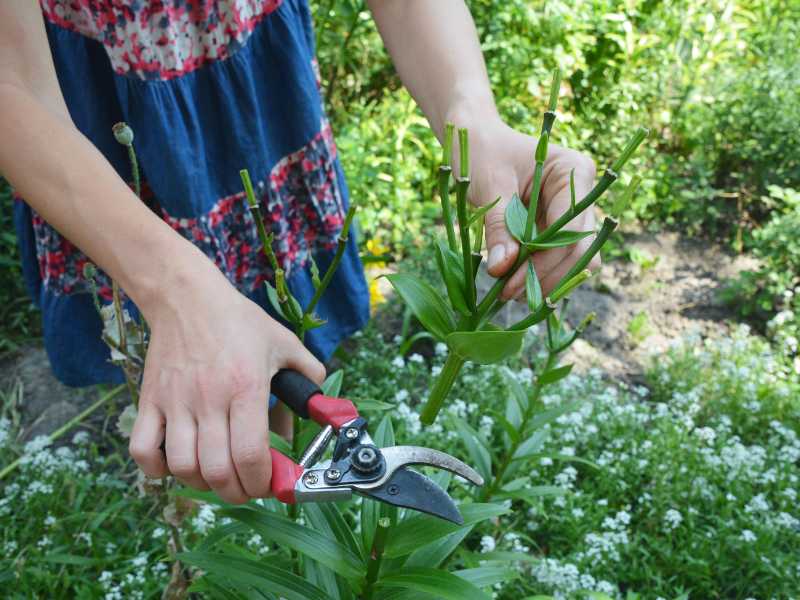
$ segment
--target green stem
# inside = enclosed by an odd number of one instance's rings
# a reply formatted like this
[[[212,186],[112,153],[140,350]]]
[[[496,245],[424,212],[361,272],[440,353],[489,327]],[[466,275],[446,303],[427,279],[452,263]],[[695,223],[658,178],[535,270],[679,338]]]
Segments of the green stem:
[[[509,467],[513,461],[513,457],[520,445],[527,438],[521,434],[516,442],[512,442],[501,463],[497,469],[490,485],[483,488],[480,499],[481,502],[489,501],[502,485],[504,477]],[[533,415],[534,408],[538,404],[543,386],[539,383],[538,374],[534,384],[532,392],[528,400],[528,405],[523,415],[519,430],[524,433],[529,421]],[[548,350],[548,355],[543,369],[539,370],[539,374],[547,372],[553,368],[557,361],[557,353]]]
[[[327,269],[308,306],[305,310],[305,314],[312,314],[314,309],[332,280],[332,278],[340,263],[348,242],[349,229],[356,210],[355,204],[351,203],[347,211],[342,229],[337,240],[337,249],[332,262]]]
[[[474,280],[474,271],[472,263],[472,259],[466,199],[470,180],[461,178],[456,182],[457,206],[457,215],[458,219],[462,253],[466,300],[468,308],[472,311],[475,311],[476,295]]]
[[[538,206],[544,163],[537,160],[535,164],[535,168],[531,194],[528,205],[526,223],[523,238],[524,241],[530,241],[533,234],[534,225],[536,220],[536,214],[538,210]]]
[[[51,433],[48,437],[49,441],[52,442],[59,438],[75,426],[101,406],[117,396],[125,387],[123,384],[113,388],[91,405],[79,414],[71,419],[61,427]],[[15,469],[21,462],[23,457],[19,457],[0,471],[0,481]]]
[[[132,143],[127,146],[128,154],[133,178],[134,190],[138,198],[141,199],[141,188],[140,175],[137,157]]]
[[[448,245],[452,251],[457,252],[457,246],[451,210],[449,194],[449,183],[452,170],[450,166],[443,165],[439,168],[438,181],[438,187],[442,209],[442,213],[447,235]]]
[[[432,424],[435,420],[441,408],[446,397],[453,385],[465,361],[453,352],[450,352],[437,378],[426,403],[423,408],[420,415],[420,419],[423,424],[428,425]]]
[[[390,517],[382,517],[378,521],[367,567],[363,600],[372,600],[374,593],[374,586],[379,574],[387,538],[391,523]]]

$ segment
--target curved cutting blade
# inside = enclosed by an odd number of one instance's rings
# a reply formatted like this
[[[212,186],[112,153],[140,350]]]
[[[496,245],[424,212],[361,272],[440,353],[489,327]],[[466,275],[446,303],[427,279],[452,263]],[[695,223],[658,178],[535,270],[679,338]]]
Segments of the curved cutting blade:
[[[447,493],[429,478],[419,473],[403,467],[396,470],[392,476],[381,486],[367,490],[356,489],[357,493],[386,503],[419,511],[459,524],[463,524],[463,519],[454,502]]]
[[[430,466],[444,469],[462,477],[475,485],[483,485],[483,478],[473,469],[461,461],[446,453],[429,448],[412,446],[395,446],[380,449],[386,460],[387,472],[391,474],[395,470],[401,467],[414,464]]]

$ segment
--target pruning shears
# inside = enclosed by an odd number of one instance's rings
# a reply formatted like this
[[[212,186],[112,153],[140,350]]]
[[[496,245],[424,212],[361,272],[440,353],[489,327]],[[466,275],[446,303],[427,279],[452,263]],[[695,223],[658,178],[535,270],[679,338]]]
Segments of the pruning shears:
[[[429,478],[407,467],[411,465],[423,465],[445,469],[480,487],[484,480],[475,470],[449,454],[425,447],[407,446],[377,447],[367,431],[367,421],[360,416],[354,404],[349,399],[325,396],[316,384],[297,371],[282,369],[272,379],[272,392],[302,418],[314,420],[323,427],[304,451],[298,463],[275,449],[270,449],[272,460],[272,495],[283,503],[317,502],[348,500],[354,493],[390,504],[423,512],[460,524],[463,520],[452,498]],[[331,460],[319,460],[335,436],[335,445]]]

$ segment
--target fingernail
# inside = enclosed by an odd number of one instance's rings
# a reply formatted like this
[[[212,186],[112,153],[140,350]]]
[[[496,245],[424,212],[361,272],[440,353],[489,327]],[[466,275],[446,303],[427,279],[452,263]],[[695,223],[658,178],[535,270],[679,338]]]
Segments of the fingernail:
[[[493,269],[497,266],[504,260],[506,253],[505,247],[501,244],[498,244],[491,248],[489,255],[488,264],[488,269]]]

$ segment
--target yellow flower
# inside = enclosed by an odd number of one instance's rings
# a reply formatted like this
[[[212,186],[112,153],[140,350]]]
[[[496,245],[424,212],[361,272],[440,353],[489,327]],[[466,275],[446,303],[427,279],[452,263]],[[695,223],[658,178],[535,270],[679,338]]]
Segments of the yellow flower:
[[[385,296],[380,289],[379,282],[377,277],[372,277],[369,284],[370,306],[371,312],[378,306],[387,301]]]

